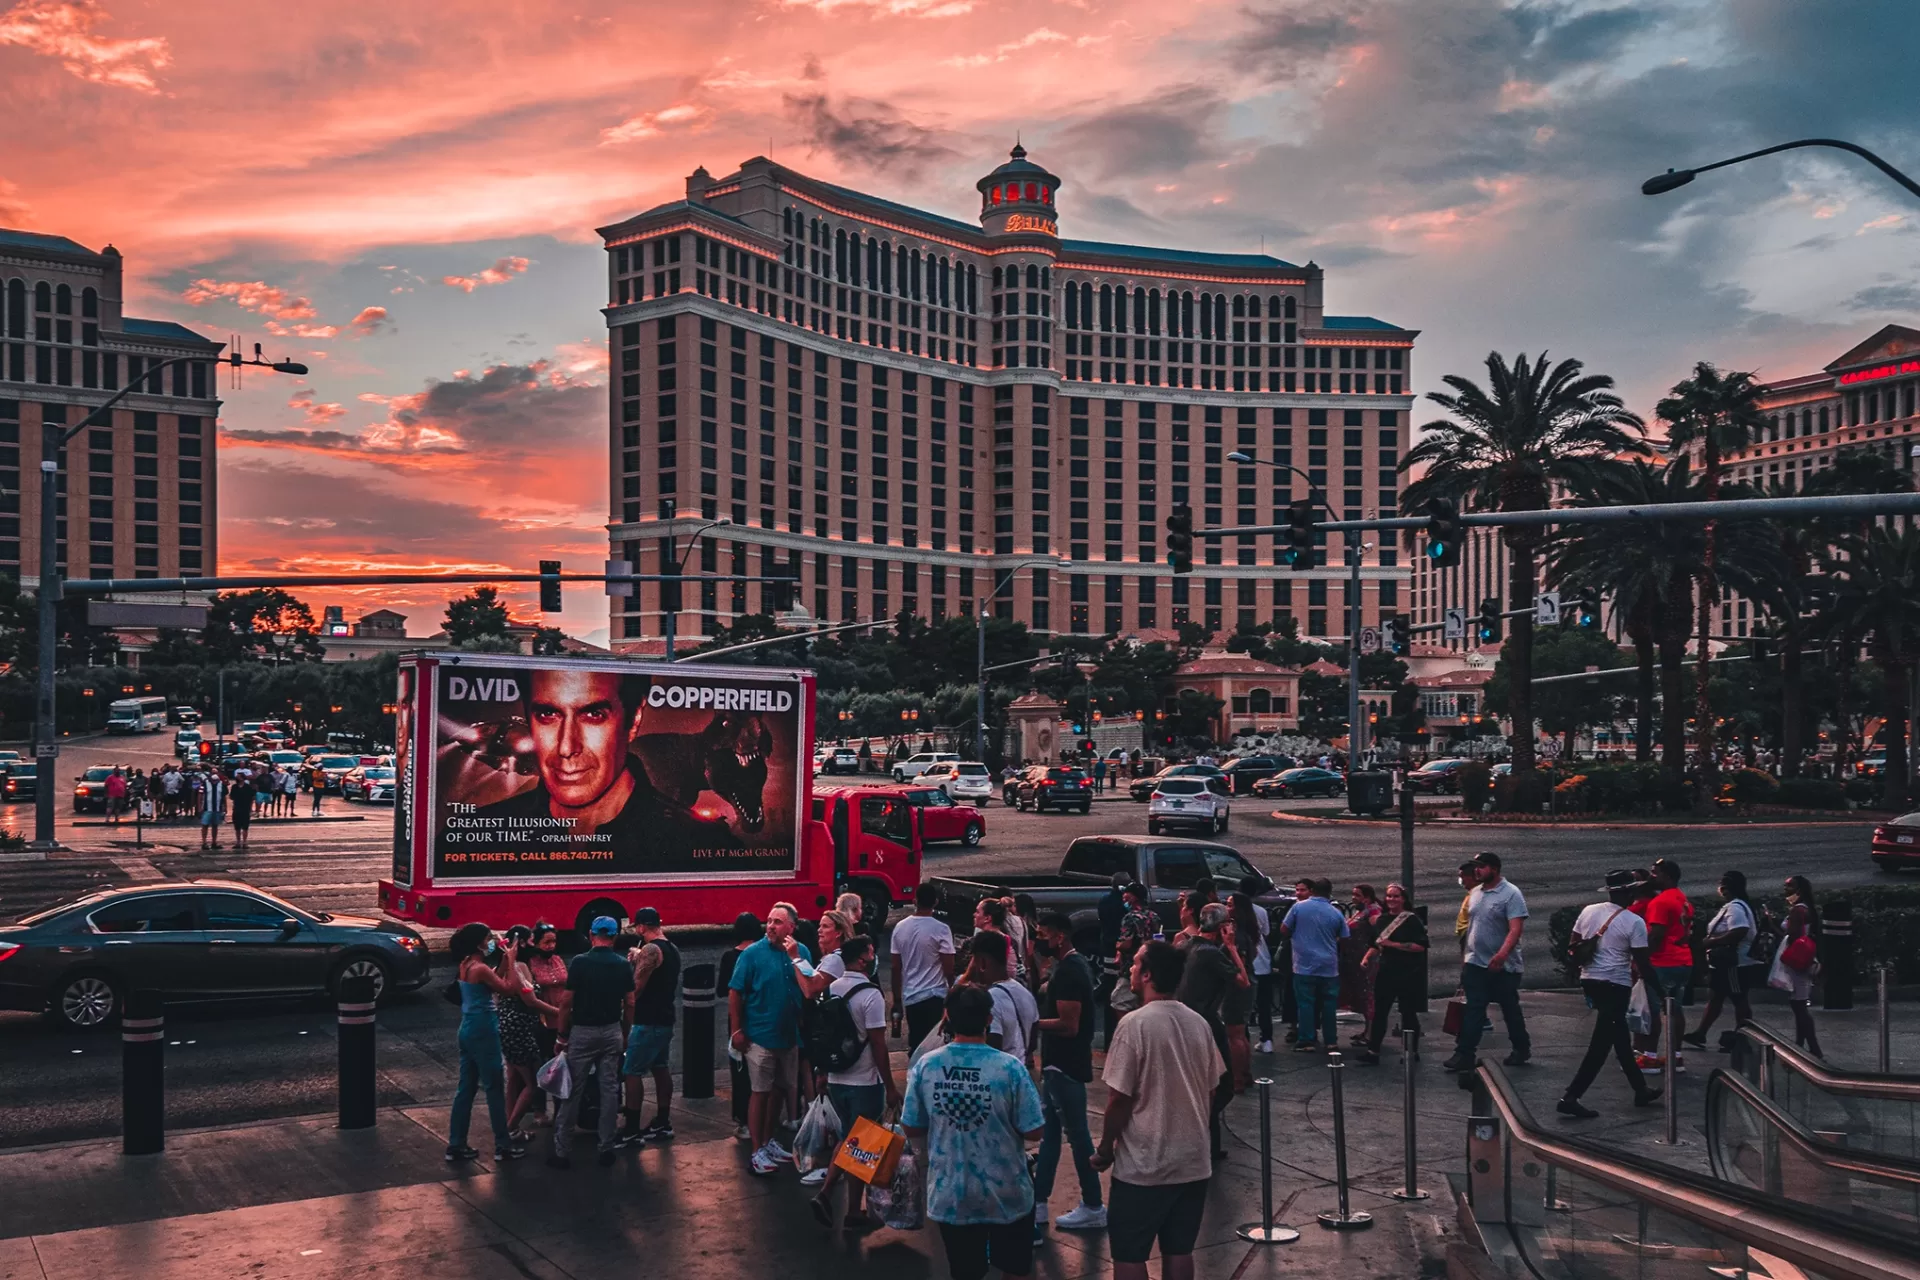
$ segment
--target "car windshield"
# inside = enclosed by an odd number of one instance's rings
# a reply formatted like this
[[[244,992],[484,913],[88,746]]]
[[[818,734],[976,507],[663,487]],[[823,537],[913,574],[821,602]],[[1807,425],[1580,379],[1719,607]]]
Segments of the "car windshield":
[[[299,764],[305,760],[298,752],[276,751],[269,754],[269,760],[276,765]]]
[[[7,776],[11,778],[34,778],[37,773],[37,765],[33,763],[10,763],[7,768]]]
[[[96,766],[86,770],[82,776],[85,781],[94,782],[103,781],[114,773],[113,767],[101,766]]]
[[[1172,795],[1191,795],[1203,793],[1206,789],[1202,781],[1195,779],[1176,778],[1166,780],[1158,788],[1161,794]]]
[[[1080,781],[1084,776],[1078,769],[1048,769],[1047,774],[1047,779],[1057,781]]]
[[[364,771],[364,775],[368,780],[383,781],[390,781],[397,775],[394,768],[369,768]]]
[[[327,756],[320,759],[320,766],[326,769],[344,769],[348,770],[358,767],[360,763],[359,758],[354,756]]]
[[[962,764],[957,767],[957,772],[960,776],[971,777],[984,777],[989,776],[989,771],[984,764]]]

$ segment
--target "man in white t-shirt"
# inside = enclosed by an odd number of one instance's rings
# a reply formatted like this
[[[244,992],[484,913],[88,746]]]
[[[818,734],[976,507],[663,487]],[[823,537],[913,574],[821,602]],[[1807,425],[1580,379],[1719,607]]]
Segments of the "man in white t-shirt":
[[[1187,958],[1169,943],[1155,940],[1138,948],[1129,981],[1144,1003],[1120,1021],[1108,1048],[1103,1075],[1109,1095],[1101,1139],[1092,1162],[1096,1170],[1113,1169],[1106,1218],[1115,1280],[1147,1280],[1147,1262],[1157,1239],[1165,1277],[1193,1277],[1193,1258],[1212,1171],[1209,1125],[1213,1093],[1225,1067],[1208,1020],[1173,997]]]
[[[1627,1010],[1636,974],[1652,980],[1649,937],[1644,919],[1630,909],[1644,885],[1644,873],[1632,870],[1609,871],[1604,889],[1608,900],[1584,907],[1572,929],[1574,955],[1589,959],[1580,969],[1582,988],[1596,1013],[1591,1040],[1582,1063],[1557,1106],[1558,1113],[1579,1119],[1591,1119],[1601,1114],[1579,1101],[1598,1075],[1610,1051],[1620,1063],[1634,1092],[1634,1105],[1645,1107],[1659,1098],[1661,1090],[1648,1086],[1635,1059],[1627,1022]]]
[[[1011,942],[1005,935],[984,929],[975,934],[969,945],[971,959],[967,980],[988,989],[994,1003],[988,1038],[989,1043],[1025,1064],[1033,1039],[1033,1029],[1039,1018],[1039,1004],[1029,989],[1012,977],[1011,968]]]
[[[892,1034],[900,1035],[903,1016],[907,1030],[907,1047],[910,1053],[942,1020],[946,993],[952,984],[956,965],[954,939],[950,927],[934,915],[940,903],[940,890],[932,884],[922,883],[916,891],[914,914],[892,928],[889,941],[893,1003]]]
[[[845,965],[845,975],[834,980],[828,989],[831,995],[845,999],[855,1026],[867,1037],[867,1051],[847,1069],[827,1073],[828,1097],[845,1128],[850,1131],[857,1117],[879,1123],[888,1108],[900,1106],[903,1097],[891,1074],[887,1041],[888,1018],[884,995],[872,981],[873,943],[866,935],[852,935],[843,942],[838,954]],[[849,1182],[849,1200],[843,1226],[864,1230],[878,1224],[864,1210],[866,1186],[856,1180]],[[841,1179],[841,1170],[830,1165],[821,1188],[809,1207],[823,1226],[832,1227],[832,1189]]]

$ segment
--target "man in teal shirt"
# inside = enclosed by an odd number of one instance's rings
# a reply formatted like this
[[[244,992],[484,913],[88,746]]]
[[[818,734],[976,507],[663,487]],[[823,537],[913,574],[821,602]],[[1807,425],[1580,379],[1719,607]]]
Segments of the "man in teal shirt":
[[[771,1136],[777,1115],[776,1092],[795,1096],[798,1055],[798,1022],[803,996],[796,978],[796,965],[810,966],[810,953],[792,936],[797,922],[797,909],[783,901],[769,909],[765,938],[740,953],[729,987],[731,1046],[746,1059],[751,1091],[747,1123],[754,1147],[751,1172],[766,1177],[794,1157]]]

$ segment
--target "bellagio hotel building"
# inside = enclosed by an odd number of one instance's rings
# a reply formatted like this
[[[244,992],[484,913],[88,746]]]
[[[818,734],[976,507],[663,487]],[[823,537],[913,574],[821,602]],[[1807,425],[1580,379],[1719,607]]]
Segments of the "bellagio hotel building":
[[[1288,503],[1316,492],[1344,519],[1397,510],[1397,463],[1410,438],[1412,331],[1369,318],[1325,315],[1322,269],[1269,257],[1061,239],[1058,179],[1020,150],[979,182],[980,220],[972,225],[815,180],[758,157],[721,180],[697,169],[680,199],[600,230],[609,260],[611,554],[646,572],[794,577],[799,601],[821,620],[972,614],[977,601],[1040,632],[1149,636],[1195,621],[1216,632],[1292,617],[1304,636],[1344,636],[1349,581],[1341,535],[1324,536],[1311,565],[1280,566],[1271,535],[1200,541],[1192,576],[1171,576],[1160,545],[1170,509],[1191,504],[1199,527],[1284,523]],[[688,582],[677,632],[709,632],[771,604],[759,583]],[[1360,587],[1365,622],[1401,611],[1409,572],[1389,539],[1368,536]],[[656,651],[665,623],[657,583],[612,600],[611,639],[620,651]]]

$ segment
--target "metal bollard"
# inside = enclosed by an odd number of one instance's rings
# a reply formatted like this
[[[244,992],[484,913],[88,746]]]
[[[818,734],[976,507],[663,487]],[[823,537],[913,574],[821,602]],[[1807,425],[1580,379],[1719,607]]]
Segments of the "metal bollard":
[[[1320,1212],[1318,1219],[1322,1226],[1334,1230],[1355,1230],[1369,1228],[1373,1222],[1371,1213],[1350,1211],[1348,1174],[1345,1143],[1343,1079],[1345,1068],[1343,1055],[1333,1051],[1328,1056],[1332,1087],[1338,1209]]]
[[[164,1150],[164,1005],[157,992],[133,991],[126,996],[121,1022],[123,1049],[123,1153],[129,1155],[155,1154]]]
[[[1850,899],[1837,899],[1827,904],[1822,913],[1822,932],[1817,944],[1817,952],[1822,974],[1823,1009],[1834,1010],[1853,1009],[1853,987],[1855,980],[1855,941],[1853,931],[1852,905]]]
[[[338,1036],[338,1128],[344,1130],[372,1128],[376,1122],[376,1067],[375,1063],[376,1007],[374,978],[368,976],[345,978],[340,984],[340,996],[337,1007]]]
[[[1416,1100],[1416,1063],[1419,1032],[1416,1028],[1402,1028],[1404,1081],[1403,1093],[1405,1150],[1403,1184],[1401,1188],[1390,1193],[1393,1198],[1404,1201],[1429,1199],[1430,1193],[1418,1187],[1417,1166]]]
[[[1270,1093],[1273,1082],[1269,1077],[1256,1080],[1260,1095],[1262,1217],[1260,1221],[1239,1226],[1236,1231],[1239,1238],[1260,1244],[1282,1244],[1296,1242],[1301,1234],[1288,1226],[1273,1224]]]
[[[1664,1118],[1663,1137],[1655,1140],[1659,1145],[1674,1146],[1682,1145],[1678,1135],[1677,1079],[1677,1037],[1670,1032],[1677,1025],[1678,1009],[1678,997],[1668,994],[1664,999],[1663,1012],[1668,1033],[1663,1037],[1663,1114]]]
[[[686,967],[683,976],[682,1003],[683,1007],[682,1096],[688,1099],[706,1099],[714,1097],[715,1052],[714,1043],[717,970],[714,964],[699,964]]]
[[[1884,964],[1878,968],[1877,1000],[1878,1004],[1878,1069],[1881,1074],[1889,1074],[1891,1070],[1890,1009],[1890,967]]]

